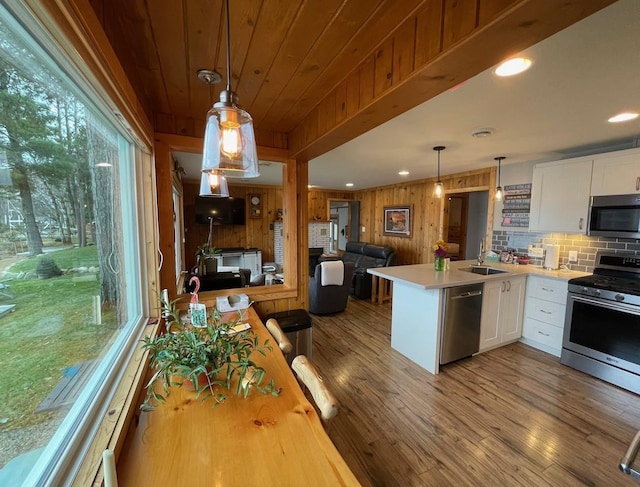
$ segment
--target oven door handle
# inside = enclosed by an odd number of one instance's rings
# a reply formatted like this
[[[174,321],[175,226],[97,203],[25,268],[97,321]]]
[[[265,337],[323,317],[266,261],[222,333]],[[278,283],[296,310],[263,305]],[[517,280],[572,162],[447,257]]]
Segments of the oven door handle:
[[[578,295],[572,294],[573,301],[579,301],[587,304],[591,304],[596,306],[605,307],[609,309],[615,310],[640,316],[640,307],[631,305],[627,305],[620,303],[607,300],[602,300],[586,298],[582,296]]]
[[[635,435],[619,465],[619,469],[624,473],[629,475],[636,480],[640,480],[640,473],[632,468],[634,462],[640,449],[640,430]]]

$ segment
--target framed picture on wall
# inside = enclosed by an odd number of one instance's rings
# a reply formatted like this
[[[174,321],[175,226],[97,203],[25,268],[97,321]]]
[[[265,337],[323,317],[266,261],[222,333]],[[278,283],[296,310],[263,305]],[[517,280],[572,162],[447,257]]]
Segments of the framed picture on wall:
[[[261,209],[262,211],[262,204],[261,195],[257,194],[252,194],[249,196],[250,206],[250,218],[260,218],[262,214]]]
[[[383,234],[388,236],[411,237],[412,222],[412,205],[400,205],[396,206],[383,206]]]

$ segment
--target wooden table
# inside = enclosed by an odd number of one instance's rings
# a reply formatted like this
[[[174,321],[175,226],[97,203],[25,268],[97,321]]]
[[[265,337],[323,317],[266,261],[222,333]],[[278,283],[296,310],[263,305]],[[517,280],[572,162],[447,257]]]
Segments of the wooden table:
[[[165,404],[158,406],[154,411],[140,413],[139,423],[131,426],[117,465],[119,487],[136,486],[259,486],[303,486],[360,485],[326,433],[316,411],[306,398],[282,354],[255,312],[251,307],[247,319],[262,342],[268,337],[275,348],[264,357],[256,352],[254,360],[267,370],[266,380],[274,379],[281,392],[278,397],[263,395],[254,390],[245,400],[231,392],[223,404],[213,409],[211,400],[201,403],[187,387],[173,389]]]

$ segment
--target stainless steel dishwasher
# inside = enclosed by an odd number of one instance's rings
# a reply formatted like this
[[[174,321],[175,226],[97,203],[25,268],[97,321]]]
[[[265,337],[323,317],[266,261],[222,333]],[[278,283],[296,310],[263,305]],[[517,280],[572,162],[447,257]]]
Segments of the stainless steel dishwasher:
[[[446,364],[471,355],[479,351],[483,283],[448,288],[444,289],[444,314],[441,344],[440,364]]]

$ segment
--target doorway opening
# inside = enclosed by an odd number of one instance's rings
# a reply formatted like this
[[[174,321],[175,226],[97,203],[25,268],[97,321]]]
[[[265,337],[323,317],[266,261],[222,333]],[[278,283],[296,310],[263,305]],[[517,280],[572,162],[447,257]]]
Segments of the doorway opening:
[[[330,253],[337,253],[346,249],[346,243],[350,241],[359,241],[359,224],[360,202],[352,200],[337,200],[329,199],[329,219],[331,223],[330,230]]]
[[[485,237],[487,226],[489,191],[481,191],[447,194],[444,209],[443,235],[449,246],[449,255],[452,260],[460,260],[473,259],[477,257],[481,243]]]

